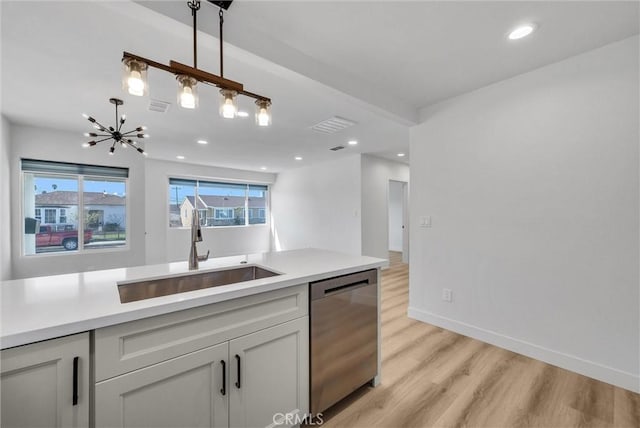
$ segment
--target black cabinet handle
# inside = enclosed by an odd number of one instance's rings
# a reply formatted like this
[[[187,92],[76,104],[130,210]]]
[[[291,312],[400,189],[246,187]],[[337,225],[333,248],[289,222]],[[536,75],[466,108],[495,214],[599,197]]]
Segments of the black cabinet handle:
[[[223,396],[226,395],[226,362],[223,360],[220,361],[220,362],[222,366],[222,387],[220,391]]]
[[[75,356],[73,360],[73,389],[72,402],[73,406],[74,406],[78,404],[78,371],[79,357]]]
[[[241,360],[240,356],[236,354],[235,357],[235,358],[237,362],[237,380],[235,383],[235,385],[238,389],[241,388]]]

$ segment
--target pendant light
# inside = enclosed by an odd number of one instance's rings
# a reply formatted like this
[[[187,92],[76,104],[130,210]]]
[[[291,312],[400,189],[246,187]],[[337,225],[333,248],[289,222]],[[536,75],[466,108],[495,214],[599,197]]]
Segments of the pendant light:
[[[105,126],[89,115],[83,113],[83,117],[89,121],[93,126],[97,130],[102,133],[93,132],[85,133],[84,136],[95,138],[92,140],[81,145],[86,148],[95,146],[100,143],[108,140],[111,145],[109,151],[109,155],[114,155],[117,144],[123,148],[131,147],[141,154],[148,155],[138,144],[133,138],[142,139],[149,138],[149,134],[144,133],[147,127],[139,126],[128,131],[123,130],[126,120],[125,114],[118,116],[118,107],[124,104],[122,100],[115,98],[110,98],[109,102],[115,105],[115,112],[116,122],[114,126]]]
[[[238,92],[231,90],[225,89],[221,89],[220,92],[221,95],[220,114],[223,118],[232,119],[236,117],[237,113],[237,107],[235,102],[235,98]]]
[[[186,3],[191,10],[193,21],[193,67],[172,60],[167,65],[124,51],[122,60],[124,65],[123,88],[131,94],[139,96],[148,94],[147,72],[148,66],[174,74],[178,82],[178,103],[182,108],[193,109],[198,106],[198,95],[195,87],[199,81],[218,87],[221,95],[220,114],[223,118],[235,118],[238,114],[236,98],[239,94],[255,99],[257,107],[256,116],[256,123],[260,126],[269,126],[271,122],[271,114],[269,110],[271,103],[269,98],[245,90],[243,84],[224,77],[223,60],[223,10],[227,10],[233,1],[221,1],[207,0],[212,4],[219,7],[219,36],[220,74],[218,75],[199,69],[197,65],[197,13],[202,3],[198,0],[191,0]]]
[[[270,109],[271,101],[264,99],[259,99],[255,101],[257,107],[256,114],[256,124],[262,127],[271,126],[271,116]]]
[[[189,76],[185,75],[177,75],[176,78],[178,82],[178,103],[182,108],[189,109],[195,109],[198,105],[197,80]]]
[[[148,83],[147,82],[147,71],[148,67],[146,63],[137,60],[132,58],[125,58],[123,61],[123,75],[122,82],[123,88],[130,94],[136,96],[143,96],[147,94]]]

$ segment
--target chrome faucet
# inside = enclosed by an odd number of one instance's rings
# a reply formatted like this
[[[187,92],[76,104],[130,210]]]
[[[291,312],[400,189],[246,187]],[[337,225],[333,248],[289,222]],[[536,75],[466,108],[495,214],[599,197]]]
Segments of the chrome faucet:
[[[191,233],[191,247],[189,257],[189,270],[194,270],[198,269],[199,262],[207,260],[210,252],[208,250],[206,255],[202,256],[198,256],[196,243],[203,241],[200,223],[198,210],[194,209],[192,214]]]

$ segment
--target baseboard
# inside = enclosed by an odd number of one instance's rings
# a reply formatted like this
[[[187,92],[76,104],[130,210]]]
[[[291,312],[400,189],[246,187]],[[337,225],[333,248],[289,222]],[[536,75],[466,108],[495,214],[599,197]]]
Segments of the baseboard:
[[[425,311],[410,307],[407,312],[410,318],[430,324],[509,350],[591,378],[605,382],[640,394],[640,376],[606,366],[571,355],[556,351],[498,333]]]

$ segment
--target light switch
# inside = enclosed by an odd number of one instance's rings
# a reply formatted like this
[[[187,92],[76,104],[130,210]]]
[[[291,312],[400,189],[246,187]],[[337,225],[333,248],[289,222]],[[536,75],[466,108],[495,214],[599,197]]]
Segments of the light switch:
[[[430,228],[432,224],[431,220],[431,216],[424,216],[420,217],[420,225],[421,227]]]

